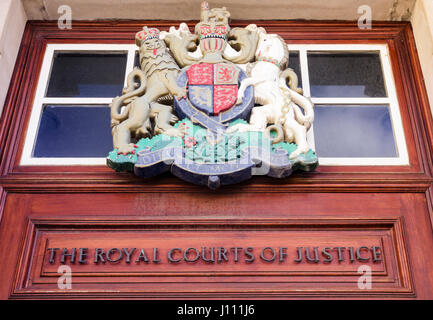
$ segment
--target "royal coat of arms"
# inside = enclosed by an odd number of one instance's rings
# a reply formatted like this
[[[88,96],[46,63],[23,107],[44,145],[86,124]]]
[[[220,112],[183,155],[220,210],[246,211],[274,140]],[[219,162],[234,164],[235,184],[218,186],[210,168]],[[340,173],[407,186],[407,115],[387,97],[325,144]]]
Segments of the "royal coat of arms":
[[[162,32],[155,28],[146,27],[136,34],[136,43],[139,48],[140,68],[136,68],[130,73],[122,96],[114,98],[111,106],[111,122],[114,149],[107,158],[107,165],[118,171],[130,171],[141,177],[149,178],[168,171],[188,182],[207,186],[212,189],[246,180],[255,175],[266,175],[278,178],[288,177],[295,170],[312,171],[318,166],[318,158],[307,144],[307,132],[314,120],[313,104],[298,87],[297,75],[288,66],[289,52],[284,40],[276,34],[268,34],[265,29],[252,25],[242,28],[230,29],[229,22],[230,14],[225,7],[209,9],[207,2],[201,4],[201,16],[193,34],[185,23]]]

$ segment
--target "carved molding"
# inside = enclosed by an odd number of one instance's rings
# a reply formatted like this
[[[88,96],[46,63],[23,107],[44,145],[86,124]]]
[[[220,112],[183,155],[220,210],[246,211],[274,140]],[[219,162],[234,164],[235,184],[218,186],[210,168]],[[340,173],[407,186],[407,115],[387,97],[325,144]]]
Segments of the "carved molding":
[[[141,218],[121,219],[100,216],[96,218],[71,217],[54,219],[50,218],[29,219],[16,279],[11,298],[37,297],[42,298],[61,298],[65,293],[69,297],[176,297],[189,298],[210,296],[215,297],[313,297],[324,292],[327,297],[415,297],[405,244],[402,219],[351,219],[337,218],[319,219],[233,219],[229,220],[211,219]],[[170,264],[163,258],[169,248],[198,246],[203,243],[233,246],[235,240],[238,247],[248,244],[255,247],[281,245],[290,249],[297,245],[316,243],[325,246],[338,242],[342,245],[368,244],[381,246],[383,250],[383,262],[367,264],[372,268],[373,290],[358,290],[357,282],[360,277],[356,270],[362,263],[337,262],[330,264],[304,262],[300,264],[293,262],[293,252],[288,252],[288,259],[285,263],[257,261],[248,265],[244,261],[209,264],[201,261],[197,263]],[[94,247],[100,244],[109,247],[128,246],[160,247],[161,262],[157,264],[147,263],[108,263],[95,265],[90,256],[88,264],[70,263],[73,273],[73,289],[66,292],[57,288],[59,263],[49,264],[47,247]],[[182,288],[175,284],[183,278]]]

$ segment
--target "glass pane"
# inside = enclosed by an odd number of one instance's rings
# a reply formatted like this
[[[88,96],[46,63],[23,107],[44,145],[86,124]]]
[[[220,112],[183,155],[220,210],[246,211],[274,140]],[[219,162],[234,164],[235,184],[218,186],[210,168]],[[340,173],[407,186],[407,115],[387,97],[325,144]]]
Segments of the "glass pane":
[[[386,93],[379,54],[375,53],[308,53],[308,63],[311,94],[314,97],[386,97]]]
[[[56,53],[54,59],[47,92],[47,97],[113,97],[121,94],[124,83],[125,72],[127,59],[127,53],[107,54],[89,53]]]
[[[299,52],[297,51],[290,51],[289,56],[289,63],[288,68],[292,68],[298,77],[298,87],[301,88],[302,88],[302,78],[301,74],[300,63]]]
[[[137,52],[136,50],[134,61],[134,67],[138,67],[137,68],[141,69],[139,54],[138,50]],[[141,87],[141,83],[138,79],[134,79],[135,82],[137,86],[137,89],[140,85]]]
[[[112,150],[112,139],[110,125],[110,110],[108,106],[69,106],[47,105],[43,110],[33,156],[36,157],[106,157],[108,152]]]
[[[316,151],[319,157],[396,157],[397,155],[394,138],[389,109],[386,105],[364,106],[345,106],[317,105],[315,109],[314,134],[315,138]]]
[[[134,67],[136,67],[141,68],[140,63],[139,53],[140,52],[136,51],[134,59]]]

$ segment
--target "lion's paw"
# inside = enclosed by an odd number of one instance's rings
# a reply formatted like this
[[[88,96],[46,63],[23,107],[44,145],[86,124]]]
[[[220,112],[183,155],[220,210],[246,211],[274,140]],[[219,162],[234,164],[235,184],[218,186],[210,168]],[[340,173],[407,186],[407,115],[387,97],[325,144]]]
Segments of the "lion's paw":
[[[243,100],[243,96],[242,95],[238,95],[236,103],[236,105],[242,104]]]
[[[176,115],[172,114],[170,116],[169,122],[170,120],[170,123],[174,123],[178,121],[178,117]]]
[[[133,143],[131,143],[124,145],[120,146],[117,150],[117,154],[121,154],[126,155],[132,153],[130,154],[135,154],[135,148],[137,148],[137,145]]]
[[[184,134],[183,130],[178,129],[173,127],[174,128],[170,128],[164,131],[163,134],[174,137],[183,137],[184,135]]]
[[[304,154],[308,152],[309,150],[309,148],[307,147],[301,147],[303,148],[298,147],[297,149],[290,154],[289,159],[291,160],[296,159],[300,155],[304,153]]]
[[[187,96],[187,89],[185,88],[179,87],[173,92],[172,92],[174,96],[178,97],[177,98],[177,99],[186,98]]]
[[[232,133],[237,131],[238,132],[244,132],[251,131],[252,129],[251,125],[247,124],[236,124],[230,127],[225,131],[228,133]]]

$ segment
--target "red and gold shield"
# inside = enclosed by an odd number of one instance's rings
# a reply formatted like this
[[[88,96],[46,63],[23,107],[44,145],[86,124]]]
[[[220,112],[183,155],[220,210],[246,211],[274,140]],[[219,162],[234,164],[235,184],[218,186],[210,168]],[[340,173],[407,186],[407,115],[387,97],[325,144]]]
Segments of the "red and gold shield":
[[[225,63],[212,64],[206,63],[192,65],[187,71],[189,99],[194,106],[200,110],[212,115],[216,115],[223,111],[227,110],[234,106],[236,102],[238,91],[239,71],[240,70],[233,65]]]

